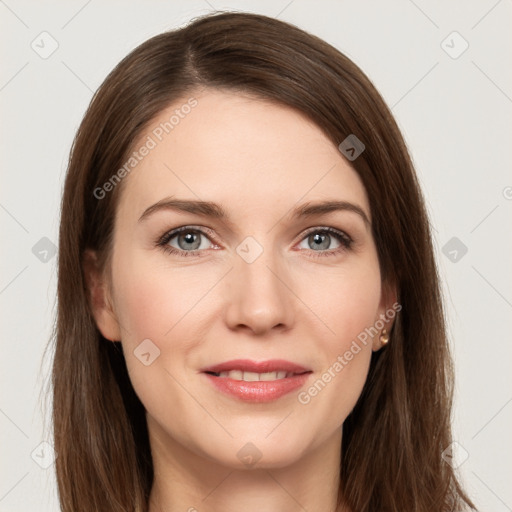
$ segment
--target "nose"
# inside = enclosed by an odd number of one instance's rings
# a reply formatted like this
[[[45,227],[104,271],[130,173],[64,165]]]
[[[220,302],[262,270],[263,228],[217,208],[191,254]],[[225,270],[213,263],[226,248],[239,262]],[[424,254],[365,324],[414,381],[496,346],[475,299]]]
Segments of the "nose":
[[[266,250],[254,261],[249,263],[240,257],[236,256],[233,269],[228,275],[229,279],[225,282],[225,295],[227,303],[224,311],[226,324],[233,330],[246,331],[259,335],[263,335],[273,329],[288,330],[294,322],[296,301],[290,288],[289,277],[282,262],[272,255],[270,250]]]

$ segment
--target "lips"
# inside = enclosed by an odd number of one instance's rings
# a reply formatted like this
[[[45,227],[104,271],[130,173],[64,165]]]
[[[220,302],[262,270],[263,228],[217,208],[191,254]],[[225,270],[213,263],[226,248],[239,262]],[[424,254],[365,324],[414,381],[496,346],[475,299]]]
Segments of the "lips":
[[[250,402],[263,402],[277,399],[303,386],[312,371],[300,365],[284,360],[270,360],[259,362],[247,360],[234,360],[201,369],[201,371],[218,390],[242,400]]]

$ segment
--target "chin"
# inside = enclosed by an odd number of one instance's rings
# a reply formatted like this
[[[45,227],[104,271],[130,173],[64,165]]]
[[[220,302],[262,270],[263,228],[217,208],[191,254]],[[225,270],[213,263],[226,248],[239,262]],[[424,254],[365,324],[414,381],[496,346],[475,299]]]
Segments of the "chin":
[[[211,451],[212,443],[207,448],[207,457],[214,460],[221,465],[239,470],[272,469],[284,468],[292,465],[301,459],[307,451],[303,436],[287,436],[286,432],[272,439],[273,433],[268,438],[263,434],[252,436],[239,436],[224,443],[214,444],[215,450]]]

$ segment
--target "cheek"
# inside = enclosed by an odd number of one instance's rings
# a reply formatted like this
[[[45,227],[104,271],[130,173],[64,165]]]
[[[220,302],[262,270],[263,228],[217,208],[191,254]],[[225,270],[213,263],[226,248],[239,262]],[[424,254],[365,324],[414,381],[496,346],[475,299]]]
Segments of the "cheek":
[[[182,293],[187,287],[176,271],[159,269],[141,264],[136,269],[134,265],[126,265],[123,272],[118,266],[115,303],[117,316],[122,326],[122,344],[130,380],[135,391],[148,413],[159,418],[163,424],[174,425],[175,433],[179,432],[181,425],[176,426],[173,410],[185,411],[190,405],[190,397],[180,388],[180,382],[185,382],[182,374],[184,361],[192,339],[196,338],[187,313],[191,312],[200,295],[206,292],[204,283],[189,283],[188,292]]]
[[[330,330],[323,329],[324,335],[317,337],[318,352],[322,354],[322,367],[311,383],[298,397],[298,401],[312,417],[324,417],[326,431],[332,431],[340,426],[356,404],[366,380],[372,352],[372,343],[371,328],[377,320],[381,296],[380,274],[377,263],[372,259],[368,263],[333,273],[326,279],[322,279],[324,293],[309,294],[318,315]]]
[[[179,385],[173,381],[173,375],[181,382],[184,366],[189,352],[197,346],[205,336],[198,318],[205,319],[209,301],[208,292],[218,279],[213,273],[185,272],[181,269],[152,264],[142,253],[139,258],[119,258],[114,269],[115,294],[114,299],[116,315],[121,326],[123,349],[131,382],[139,397],[147,408],[157,410],[163,397],[162,392],[165,388],[165,400],[177,402],[180,398]],[[141,357],[149,352],[149,356]],[[150,362],[149,366],[143,363]]]
[[[187,315],[192,312],[202,298],[206,294],[214,282],[211,276],[206,276],[196,272],[184,272],[180,269],[151,264],[144,260],[144,254],[132,261],[121,261],[115,276],[116,288],[115,302],[116,306],[116,314],[120,322],[124,336],[123,340],[132,344],[136,344],[147,338],[152,339],[162,349],[179,329],[182,323],[187,323],[190,319]]]
[[[307,303],[328,328],[325,335],[320,338],[327,352],[346,350],[347,345],[363,331],[376,322],[381,301],[381,277],[376,257],[370,256],[351,265],[341,266],[337,269],[333,268],[332,271],[310,276],[305,283],[301,292]]]

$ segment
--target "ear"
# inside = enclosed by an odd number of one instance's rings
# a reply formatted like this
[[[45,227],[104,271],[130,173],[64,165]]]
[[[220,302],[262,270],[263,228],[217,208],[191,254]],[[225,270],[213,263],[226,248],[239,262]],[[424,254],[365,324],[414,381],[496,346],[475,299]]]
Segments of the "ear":
[[[393,326],[396,315],[401,310],[401,306],[398,302],[397,297],[397,291],[395,283],[384,281],[381,288],[381,300],[379,305],[378,312],[374,325],[378,332],[373,338],[372,350],[376,351],[382,348],[383,345],[380,338],[383,330],[389,335]]]
[[[117,341],[121,340],[121,335],[120,326],[113,308],[110,293],[109,284],[105,276],[105,272],[100,268],[97,255],[95,251],[87,249],[84,253],[82,262],[88,297],[90,307],[97,326],[103,336],[107,339],[113,341]]]

